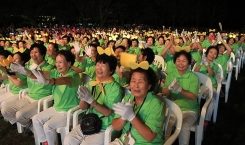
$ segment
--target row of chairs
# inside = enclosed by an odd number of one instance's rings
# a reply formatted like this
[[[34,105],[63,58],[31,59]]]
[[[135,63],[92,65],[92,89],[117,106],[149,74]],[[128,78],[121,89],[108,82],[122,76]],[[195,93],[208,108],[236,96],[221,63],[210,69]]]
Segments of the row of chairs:
[[[212,84],[210,79],[204,75],[200,73],[195,72],[197,75],[199,79],[200,85],[202,84],[206,86],[209,90],[210,97],[206,99],[206,101],[201,110],[201,113],[199,118],[197,122],[192,126],[191,130],[196,132],[196,144],[201,144],[202,139],[203,135],[203,125],[207,107],[210,102],[212,98],[212,88]],[[171,114],[175,114],[177,118],[177,122],[176,127],[174,132],[171,136],[165,143],[164,145],[169,145],[173,143],[177,138],[180,132],[182,124],[182,113],[179,107],[173,102],[162,96],[157,96],[165,103],[166,109],[166,118],[164,131],[166,131],[166,127],[168,124],[169,118]],[[56,131],[61,134],[62,145],[63,144],[64,138],[69,132],[71,130],[76,127],[79,123],[80,122],[80,118],[79,116],[87,110],[81,110],[79,106],[75,106],[75,107],[69,110],[67,116],[73,115],[71,116],[73,116],[70,120],[70,117],[67,117],[67,122],[66,126],[58,128]],[[38,113],[44,110],[49,108],[53,103],[53,99],[52,95],[46,97],[39,100],[38,103]],[[107,144],[111,141],[112,126],[109,126],[105,132],[105,138],[104,143]],[[82,80],[83,84],[85,84],[91,80],[91,79],[88,75],[81,73],[80,76]],[[19,98],[21,98],[26,95],[28,94],[28,89],[24,89],[19,92]],[[23,127],[21,124],[17,123],[17,129],[19,133],[23,133]],[[200,103],[203,96],[204,91],[202,91],[201,91],[198,97],[198,102]],[[34,133],[35,139],[35,143],[36,145],[40,145],[40,142],[39,142],[35,132]],[[130,92],[128,88],[125,88],[124,91],[125,94],[129,94]],[[9,91],[10,89],[8,85],[5,86],[5,91]],[[202,87],[203,89],[204,90],[204,87]]]

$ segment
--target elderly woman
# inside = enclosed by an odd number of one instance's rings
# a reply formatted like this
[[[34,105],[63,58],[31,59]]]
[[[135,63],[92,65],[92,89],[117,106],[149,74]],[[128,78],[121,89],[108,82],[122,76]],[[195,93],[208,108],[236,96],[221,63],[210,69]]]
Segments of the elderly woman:
[[[212,83],[213,91],[213,96],[212,100],[209,105],[207,111],[204,124],[204,127],[207,127],[208,125],[208,121],[212,120],[211,119],[214,108],[215,101],[216,97],[217,82],[216,78],[215,76],[218,71],[218,64],[217,66],[214,62],[217,57],[218,57],[218,53],[219,51],[217,47],[215,46],[210,46],[205,53],[205,55],[200,63],[197,63],[196,67],[195,67],[194,71],[199,72],[207,76],[211,79]]]
[[[32,124],[30,118],[36,114],[38,109],[38,100],[44,97],[51,95],[52,86],[47,84],[47,85],[39,83],[34,80],[32,80],[36,78],[29,69],[33,70],[34,69],[45,71],[50,71],[53,67],[46,63],[45,59],[44,58],[46,54],[46,48],[44,45],[38,44],[33,44],[30,49],[30,55],[33,60],[33,62],[31,65],[29,64],[25,67],[20,64],[16,63],[12,63],[10,67],[13,71],[18,72],[24,75],[28,76],[27,79],[28,91],[28,95],[23,96],[22,98],[6,106],[4,106],[1,110],[3,116],[5,120],[7,120],[12,124],[18,122],[24,126],[28,127]]]
[[[89,57],[82,57],[82,59],[79,55],[80,49],[82,48],[76,48],[76,46],[75,46],[71,48],[71,52],[76,56],[76,59],[74,65],[73,64],[72,69],[78,72],[78,73],[83,72],[87,74],[93,79],[97,78],[96,77],[95,69],[96,59],[98,53],[97,52],[97,45],[93,44],[89,44],[88,48],[89,50],[85,51],[88,53],[87,51],[88,51],[92,52],[87,56]]]
[[[124,46],[120,45],[118,46],[114,49],[115,55],[117,59],[117,65],[114,75],[113,73],[113,77],[115,80],[117,82],[122,86],[126,85],[128,81],[126,77],[126,76],[123,75],[122,70],[120,70],[121,65],[120,64],[120,56],[122,52],[125,52],[126,48]]]
[[[178,105],[182,111],[183,115],[183,122],[180,134],[179,135],[179,143],[180,145],[189,144],[190,134],[190,130],[191,126],[195,123],[198,117],[199,109],[199,105],[197,101],[197,96],[199,88],[198,85],[198,77],[192,72],[188,69],[188,67],[191,63],[191,54],[186,52],[186,51],[181,50],[183,51],[177,52],[175,53],[174,58],[174,62],[175,64],[177,69],[171,73],[166,77],[166,80],[164,85],[162,91],[163,96],[167,96],[167,97]],[[175,123],[176,120],[175,117],[171,116],[168,126],[166,134],[166,140],[170,137],[172,129],[172,127]]]
[[[10,87],[10,91],[5,93],[1,95],[0,96],[0,109],[8,104],[18,100],[19,99],[19,95],[18,95],[20,90],[23,89],[27,88],[27,78],[26,76],[19,73],[18,72],[16,73],[9,72],[6,67],[0,66],[0,69],[4,74],[8,76],[8,83]],[[25,54],[23,53],[18,52],[13,55],[13,62],[21,64],[23,67],[26,61],[25,58]]]
[[[92,81],[86,85],[88,87],[82,86],[79,87],[78,94],[80,99],[80,108],[84,110],[87,109],[91,112],[96,115],[100,118],[102,122],[101,129],[99,132],[89,135],[83,132],[83,126],[79,125],[75,128],[65,137],[64,142],[65,145],[76,145],[81,144],[92,145],[94,144],[99,145],[103,145],[104,141],[104,132],[109,125],[110,127],[114,114],[112,108],[113,104],[121,101],[122,97],[122,93],[120,85],[116,82],[114,80],[112,76],[116,68],[117,61],[115,57],[111,55],[104,54],[100,53],[96,60],[96,81]]]
[[[138,67],[134,68],[131,72],[130,79],[130,89],[132,94],[128,95],[124,97],[123,101],[113,105],[113,110],[115,111],[116,115],[112,121],[112,125],[114,129],[119,131],[122,130],[122,134],[120,138],[109,144],[112,145],[130,144],[139,145],[159,145],[164,143],[163,136],[163,130],[162,130],[164,122],[164,117],[163,104],[152,92],[156,83],[156,76],[154,71],[150,68],[148,62],[145,61],[141,63],[145,63],[149,66],[144,68]],[[125,139],[128,138],[129,140]]]
[[[47,79],[42,75],[40,71],[34,70],[32,72],[36,77],[38,82],[40,83],[53,85],[52,94],[54,101],[54,105],[48,109],[37,114],[33,116],[32,121],[34,130],[35,130],[40,142],[44,142],[44,144],[48,143],[49,145],[53,145],[58,144],[57,139],[56,129],[66,125],[67,117],[67,111],[72,108],[79,104],[79,100],[77,96],[77,90],[79,85],[81,81],[77,72],[71,69],[71,67],[75,61],[75,57],[70,51],[62,50],[58,52],[56,59],[56,69],[50,71],[50,75]]]

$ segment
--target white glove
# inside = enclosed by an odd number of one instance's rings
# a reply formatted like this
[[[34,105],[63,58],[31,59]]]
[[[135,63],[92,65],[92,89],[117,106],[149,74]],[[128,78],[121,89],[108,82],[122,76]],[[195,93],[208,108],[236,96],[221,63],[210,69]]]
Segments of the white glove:
[[[126,71],[125,67],[121,66],[120,66],[119,70],[120,68],[120,72],[126,72]]]
[[[174,90],[178,92],[181,92],[182,89],[176,79],[176,77],[169,86],[168,89],[170,90]]]
[[[15,72],[19,72],[21,74],[28,76],[30,74],[26,68],[21,65],[22,64],[17,63],[13,62],[15,63],[11,63],[10,68],[11,70]]]
[[[117,44],[121,44],[122,40],[121,41],[120,39],[116,41]]]
[[[210,64],[208,63],[206,58],[205,55],[202,59],[202,64],[206,65],[206,66]]]
[[[24,33],[28,38],[28,33],[25,29]]]
[[[74,47],[76,54],[80,54],[80,51],[81,49],[78,42],[75,42],[74,45]]]
[[[125,104],[123,99],[122,102],[114,104],[113,107],[113,109],[115,113],[120,115],[123,120],[127,120],[131,122],[135,117],[135,115],[133,109],[134,102],[131,102],[130,100],[126,103]]]
[[[82,85],[80,85],[77,92],[78,96],[78,99],[79,97],[81,101],[82,100],[88,103],[89,104],[91,104],[94,100],[93,96],[91,94],[90,90],[86,87]]]
[[[86,46],[85,48],[85,52],[87,56],[91,57],[92,56],[91,52],[92,54],[91,47],[92,46]]]
[[[45,84],[45,85],[49,84],[49,80],[48,80],[45,78],[44,77],[41,73],[40,71],[36,70],[32,70],[32,73],[36,76],[37,80],[37,82],[42,83],[40,84]]]
[[[219,32],[217,34],[217,41],[222,41],[222,38]]]

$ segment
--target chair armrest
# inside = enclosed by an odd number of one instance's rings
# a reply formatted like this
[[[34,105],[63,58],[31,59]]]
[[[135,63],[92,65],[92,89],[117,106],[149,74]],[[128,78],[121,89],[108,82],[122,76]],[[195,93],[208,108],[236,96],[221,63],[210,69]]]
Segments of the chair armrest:
[[[114,129],[113,128],[111,124],[109,127],[108,126],[105,132],[104,145],[108,145],[111,141],[111,139],[112,133]]]
[[[24,95],[28,93],[28,88],[24,89],[23,89],[19,91],[19,99],[21,99]]]
[[[52,95],[45,97],[43,101],[43,110],[47,110],[45,109],[49,108],[48,103],[53,100],[54,100]]]
[[[45,97],[38,100],[38,108],[37,113],[41,112],[41,108],[43,104],[44,106],[44,100],[49,98],[53,96],[51,95],[46,97]],[[48,109],[46,108],[42,110]],[[44,108],[44,107],[43,106],[43,108]]]
[[[79,105],[76,106],[68,110],[67,117],[67,124],[65,130],[66,128],[66,132],[69,132],[69,128],[71,123],[71,119],[74,119],[72,117],[72,113],[81,108],[80,107]]]
[[[206,114],[207,109],[212,99],[212,97],[209,97],[208,100],[207,99],[204,105],[203,105],[199,119],[198,128],[202,130],[201,131],[203,130],[203,126]]]
[[[73,130],[79,123],[78,120],[79,122],[78,116],[82,113],[86,111],[87,110],[78,109],[80,110],[76,110],[73,115]]]

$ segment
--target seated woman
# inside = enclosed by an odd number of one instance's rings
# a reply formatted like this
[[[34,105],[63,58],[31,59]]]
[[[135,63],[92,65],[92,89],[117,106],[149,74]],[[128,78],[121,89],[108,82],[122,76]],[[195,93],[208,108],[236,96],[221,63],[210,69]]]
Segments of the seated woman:
[[[91,112],[95,114],[101,119],[102,123],[101,131],[92,135],[88,135],[84,134],[82,130],[83,126],[79,125],[75,128],[69,133],[67,135],[64,140],[64,145],[77,145],[81,144],[92,145],[94,144],[99,145],[103,145],[104,141],[104,132],[109,125],[110,127],[114,114],[112,108],[113,104],[121,101],[122,97],[122,93],[120,85],[113,79],[112,75],[116,68],[117,61],[114,56],[100,53],[96,60],[96,81],[92,81],[86,85],[88,87],[82,86],[79,87],[78,94],[80,99],[80,107],[83,111],[87,109]]]
[[[223,70],[223,78],[226,79],[227,73],[227,61],[229,60],[230,56],[230,55],[232,51],[231,47],[223,40],[221,41],[222,43],[217,45],[218,51],[219,49],[218,56],[214,61],[215,62],[221,65]]]
[[[6,74],[0,69],[0,79],[2,88],[0,88],[0,94],[6,93],[5,92],[5,87],[4,87],[7,83],[8,85],[8,78]],[[0,61],[7,59],[8,56],[12,56],[12,53],[7,50],[0,50]]]
[[[126,48],[124,46],[120,45],[118,46],[114,49],[115,55],[117,59],[117,65],[114,75],[113,73],[113,77],[115,80],[117,82],[122,86],[126,85],[128,81],[127,77],[124,76],[121,69],[119,68],[121,67],[120,60],[120,56],[121,52],[125,52]]]
[[[218,64],[217,66],[214,62],[218,55],[218,51],[219,52],[216,46],[210,46],[205,53],[205,58],[204,56],[201,62],[202,63],[197,63],[197,64],[194,70],[195,72],[199,72],[203,74],[204,74],[210,78],[212,82],[213,92],[213,96],[212,100],[209,105],[207,110],[205,118],[204,127],[207,127],[208,125],[208,121],[212,120],[211,119],[214,108],[216,98],[216,94],[217,84],[218,86],[215,75],[218,71]]]
[[[145,68],[137,67],[140,66],[136,64],[136,67],[132,67],[130,78],[130,89],[132,94],[128,95],[124,97],[123,101],[113,105],[113,109],[116,114],[112,122],[112,126],[114,130],[118,130],[118,131],[122,130],[122,134],[120,138],[110,143],[110,145],[134,144],[135,145],[159,145],[164,143],[163,136],[164,113],[163,108],[164,108],[162,103],[152,92],[156,83],[156,77],[155,73],[149,66],[148,62],[141,62],[147,64]],[[129,140],[125,139],[129,137]]]
[[[71,48],[72,53],[76,55],[76,60],[73,66],[72,65],[72,69],[80,73],[81,72],[83,72],[87,74],[93,79],[97,78],[96,77],[95,69],[97,53],[97,45],[93,44],[89,44],[89,46],[88,46],[91,52],[91,54],[89,54],[89,57],[82,57],[82,59],[79,55],[80,49],[77,48],[77,51],[76,48],[72,49]]]
[[[152,49],[150,48],[144,48],[146,49],[141,49],[140,55],[138,57],[138,63],[140,63],[144,61],[147,61],[149,63],[149,67],[155,72],[156,78],[156,82],[157,84],[160,78],[160,74],[159,76],[160,70],[157,66],[156,67],[153,63],[154,59],[155,59],[155,55]],[[159,93],[159,86],[155,84],[154,86],[156,87],[153,89],[154,93],[157,93],[155,94]]]
[[[179,144],[181,145],[185,144],[189,144],[190,134],[190,130],[191,126],[195,123],[198,117],[199,111],[199,105],[197,101],[197,96],[199,88],[198,77],[192,72],[188,69],[188,67],[191,63],[191,54],[187,52],[182,50],[183,51],[176,52],[174,56],[174,62],[176,66],[177,69],[171,73],[167,75],[162,91],[163,96],[167,96],[167,97],[178,105],[182,111],[183,115],[183,121],[181,130],[179,136]],[[171,116],[170,118],[165,137],[166,140],[170,137],[172,130],[173,125],[175,124],[176,120],[174,116]]]
[[[33,70],[34,69],[45,71],[49,71],[54,68],[45,62],[44,58],[46,54],[46,48],[44,45],[35,43],[31,46],[30,50],[30,54],[32,59],[33,59],[33,63],[30,65],[31,64],[26,65],[26,68],[24,67],[20,64],[16,63],[12,63],[10,67],[14,72],[18,72],[23,75],[28,76],[27,79],[28,91],[28,95],[23,96],[22,98],[6,106],[3,106],[1,110],[3,116],[5,120],[9,121],[12,124],[18,122],[24,126],[28,128],[31,124],[31,122],[30,118],[36,114],[38,109],[38,100],[44,97],[51,95],[52,86],[47,84],[42,84],[35,81],[36,78],[29,69]]]
[[[0,96],[0,109],[8,104],[18,100],[19,99],[19,95],[18,95],[20,90],[27,88],[27,78],[26,76],[21,74],[17,72],[18,73],[10,73],[7,69],[6,67],[0,66],[0,70],[6,75],[8,76],[8,83],[10,87],[10,92],[7,92],[1,95]],[[25,58],[26,58],[24,53],[16,52],[13,57],[13,62],[21,64],[23,67],[26,62]]]
[[[53,85],[52,94],[54,101],[54,105],[48,109],[41,112],[33,116],[32,121],[33,127],[40,142],[48,143],[49,145],[53,145],[58,144],[57,139],[56,129],[66,125],[67,117],[67,111],[72,108],[79,104],[79,100],[77,96],[77,89],[81,82],[79,75],[76,71],[72,70],[71,67],[75,61],[75,57],[70,51],[66,50],[62,50],[58,52],[56,59],[56,69],[50,70],[50,77],[44,78],[40,71],[34,70],[31,72],[37,77],[37,81],[40,83]]]
[[[44,46],[47,48],[47,52],[45,56],[45,59],[48,64],[52,66],[55,66],[56,62],[55,60],[57,52],[58,52],[59,48],[58,49],[58,44],[57,44],[50,42],[48,45],[46,42],[47,46]]]
[[[173,57],[176,52],[175,50],[175,46],[173,40],[173,36],[171,36],[169,42],[168,42],[166,46],[165,44],[165,48],[162,52],[162,57],[163,57],[166,64],[166,68],[165,72],[168,74],[169,74],[173,71],[176,71],[176,67],[174,61],[173,62]]]

